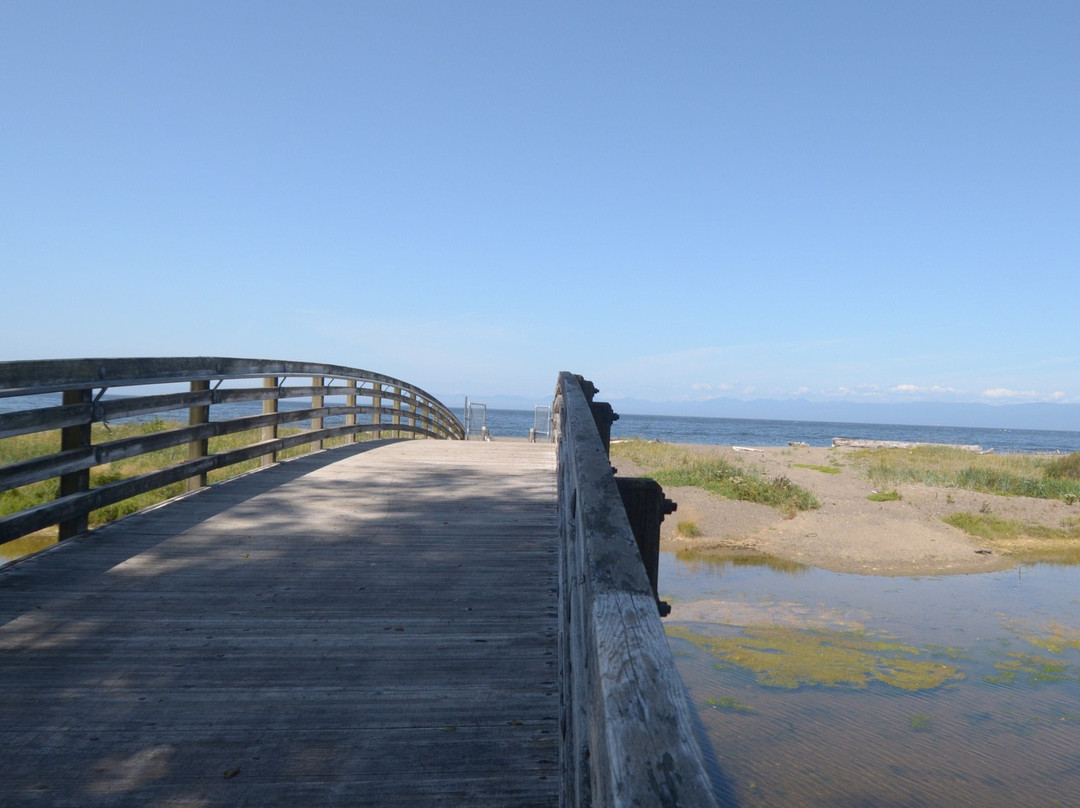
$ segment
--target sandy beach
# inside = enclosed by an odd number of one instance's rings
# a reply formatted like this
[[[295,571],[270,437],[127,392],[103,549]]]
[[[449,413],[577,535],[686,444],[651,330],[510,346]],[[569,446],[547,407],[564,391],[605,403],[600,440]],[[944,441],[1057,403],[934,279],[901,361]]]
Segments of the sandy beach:
[[[677,503],[677,511],[666,518],[661,530],[661,545],[664,550],[695,549],[771,556],[833,571],[887,576],[974,573],[1008,569],[1018,562],[942,521],[942,517],[954,512],[988,512],[1002,518],[1053,526],[1080,515],[1080,506],[1052,500],[1000,496],[918,484],[897,486],[901,500],[877,502],[868,499],[875,486],[847,458],[851,450],[805,446],[746,448],[696,446],[757,468],[770,477],[784,476],[814,493],[821,503],[820,509],[801,512],[791,518],[768,506],[730,500],[696,488],[665,487],[665,495]],[[695,521],[701,535],[683,539],[676,533],[679,521]],[[613,460],[621,476],[637,476],[641,471],[627,458]],[[841,473],[831,474],[800,466],[838,466]]]

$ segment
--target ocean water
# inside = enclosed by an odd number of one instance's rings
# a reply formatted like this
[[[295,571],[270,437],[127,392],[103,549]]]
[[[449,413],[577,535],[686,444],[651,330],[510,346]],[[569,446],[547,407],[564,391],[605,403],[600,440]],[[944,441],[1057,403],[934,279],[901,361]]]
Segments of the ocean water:
[[[701,417],[661,416],[628,414],[621,416],[612,426],[612,439],[640,438],[665,442],[716,445],[783,446],[791,442],[802,442],[814,446],[830,446],[834,437],[951,444],[975,445],[997,452],[1080,452],[1080,431],[1020,430],[939,426],[928,426]],[[534,423],[534,412],[526,411],[488,409],[487,426],[493,437],[525,437]]]
[[[624,415],[612,427],[612,438],[639,437],[669,442],[730,445],[769,446],[786,445],[790,442],[803,442],[813,446],[830,446],[834,437],[951,444],[977,445],[996,452],[1065,452],[1080,451],[1080,431],[1016,430],[1009,429],[829,422]]]
[[[612,426],[612,439],[640,438],[665,442],[719,445],[780,446],[799,441],[814,446],[830,446],[834,437],[934,443],[974,445],[996,452],[1080,452],[1080,431],[1068,431],[883,424],[624,414]],[[543,417],[538,422],[534,410],[490,409],[486,410],[486,427],[493,438],[526,438],[534,425],[543,433]],[[220,420],[262,412],[259,402],[218,405],[211,409],[211,420]],[[35,396],[18,399],[0,399],[0,411],[59,404],[59,396]],[[304,401],[286,399],[280,402],[281,409],[300,409],[309,406]],[[187,420],[186,409],[159,414],[164,419]],[[326,397],[327,405],[345,403],[337,397]],[[327,418],[326,426],[336,426],[342,419]],[[461,420],[465,416],[461,407],[451,408]],[[479,424],[474,424],[475,431],[479,432]]]

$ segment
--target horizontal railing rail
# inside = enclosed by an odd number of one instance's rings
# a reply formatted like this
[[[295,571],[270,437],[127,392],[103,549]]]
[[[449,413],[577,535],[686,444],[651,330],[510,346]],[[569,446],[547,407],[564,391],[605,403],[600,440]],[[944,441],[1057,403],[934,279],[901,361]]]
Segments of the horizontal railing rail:
[[[0,544],[57,524],[60,539],[86,531],[90,512],[186,480],[188,491],[207,485],[207,473],[259,458],[264,466],[276,461],[280,453],[305,444],[320,450],[328,440],[355,441],[359,436],[463,439],[465,428],[450,409],[422,389],[403,380],[361,369],[317,363],[208,357],[51,360],[0,362],[0,440],[38,433],[60,433],[39,456],[13,459],[0,466],[0,494],[59,479],[56,497],[0,516]],[[115,462],[186,445],[187,459],[125,478],[91,487],[91,470]],[[126,437],[94,439],[92,426],[165,415],[181,424]],[[210,440],[248,432],[256,435],[249,443],[210,453]],[[187,390],[161,390],[186,384]],[[221,415],[227,405],[233,405],[231,414]],[[243,413],[244,405],[260,409]]]
[[[562,800],[563,808],[628,808],[635,806],[715,808],[718,804],[694,730],[692,714],[661,623],[657,602],[616,482],[597,420],[606,433],[613,417],[609,405],[591,402],[594,386],[571,374],[561,373],[553,409],[557,444],[560,524],[560,709]]]

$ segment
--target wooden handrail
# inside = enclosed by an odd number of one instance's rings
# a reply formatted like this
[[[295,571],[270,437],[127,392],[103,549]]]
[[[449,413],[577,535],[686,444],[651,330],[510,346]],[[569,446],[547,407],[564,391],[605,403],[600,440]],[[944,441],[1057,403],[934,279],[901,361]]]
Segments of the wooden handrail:
[[[558,458],[560,529],[560,639],[562,807],[571,808],[629,808],[633,806],[684,806],[688,808],[716,808],[718,802],[709,779],[682,682],[675,667],[657,609],[656,599],[644,566],[594,417],[593,386],[568,373],[560,374],[554,408]]]
[[[0,411],[0,439],[60,429],[60,451],[0,467],[0,492],[51,479],[60,479],[58,498],[0,518],[0,544],[57,524],[62,538],[86,531],[89,512],[184,479],[191,490],[205,484],[208,472],[254,458],[273,463],[280,451],[304,444],[320,449],[324,440],[340,437],[351,443],[360,434],[462,439],[465,429],[453,412],[423,389],[396,378],[361,369],[335,365],[272,360],[208,357],[53,360],[0,362],[0,399],[62,393],[62,404]],[[185,444],[190,446],[186,460],[161,469],[91,488],[89,470],[95,466]],[[189,425],[144,435],[92,443],[91,425],[187,409]],[[261,428],[260,439],[248,445],[216,454],[207,453],[208,439]],[[213,420],[216,405],[262,402],[262,413]],[[311,429],[279,437],[278,427],[310,421]],[[310,406],[297,409],[279,409],[279,400],[308,399]],[[138,394],[104,399],[106,392],[121,388]],[[225,382],[248,382],[262,380],[262,386],[220,387]],[[187,384],[187,391],[163,391],[152,386]],[[344,425],[324,426],[324,418],[343,417]],[[325,403],[327,396],[344,397],[345,404]]]

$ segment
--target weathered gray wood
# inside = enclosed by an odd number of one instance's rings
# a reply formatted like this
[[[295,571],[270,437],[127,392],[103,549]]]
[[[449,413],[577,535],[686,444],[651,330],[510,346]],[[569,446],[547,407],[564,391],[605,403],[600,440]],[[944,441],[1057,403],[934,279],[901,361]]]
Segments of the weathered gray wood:
[[[190,427],[168,430],[101,443],[8,465],[0,468],[0,492],[76,471],[175,446],[206,441],[210,438],[258,429],[269,430],[274,436],[278,425],[343,415],[348,419],[351,409],[347,406],[329,406],[316,409],[294,410],[279,412],[274,410],[262,416],[247,416],[224,421],[197,423]],[[442,436],[434,422],[428,419],[418,418],[417,434],[438,438]],[[369,431],[346,422],[345,429],[336,426],[337,434],[350,434]],[[312,440],[311,435],[321,434],[327,438],[331,433],[326,430],[314,429],[301,434],[310,436],[299,444]],[[351,412],[365,414],[372,411],[371,407],[361,406]],[[203,455],[197,453],[188,459],[194,459]]]
[[[406,390],[408,396],[424,399],[442,408],[453,433],[461,424],[432,396],[421,388],[390,376],[356,368],[324,364],[271,360],[212,357],[186,357],[182,358],[143,358],[44,360],[0,362],[0,398],[81,389],[103,389],[201,380],[246,379],[271,377],[312,376],[362,380],[379,390],[385,385],[395,387],[399,397]]]
[[[0,805],[171,805],[554,806],[558,801],[557,515],[552,447],[514,442],[401,441],[362,444],[303,457],[199,491],[175,503],[116,522],[0,572],[0,746],[5,750]]]
[[[189,407],[189,426],[199,426],[210,423],[210,406],[202,404]],[[188,443],[188,459],[193,461],[208,456],[208,438],[201,437]],[[207,481],[206,472],[202,472],[187,479],[187,491],[193,491],[206,485]],[[192,393],[201,393],[210,389],[209,381],[204,380],[195,380],[190,383]]]
[[[89,423],[67,426],[61,430],[61,454],[73,454],[87,449],[91,442],[91,428]],[[89,469],[75,469],[63,473],[59,479],[59,498],[80,496],[89,489]],[[60,521],[58,528],[59,539],[63,540],[86,530],[88,522],[88,511],[70,516]],[[63,404],[70,407],[89,404],[91,400],[91,389],[72,389],[63,392]]]
[[[279,389],[275,383],[271,388],[222,388],[197,392],[171,393],[108,399],[70,406],[41,407],[36,409],[0,413],[0,438],[9,437],[94,422],[109,422],[128,417],[221,404],[274,399],[309,398],[315,395],[346,395],[347,401],[346,408],[354,407],[356,396],[349,393],[350,387],[283,387]],[[448,426],[449,422],[438,419],[436,413],[429,413],[428,420]],[[370,410],[357,409],[351,414],[369,414]],[[431,408],[432,403],[420,397],[425,407]],[[386,392],[381,397],[393,398],[394,394]],[[411,401],[409,397],[402,395],[400,399]]]
[[[308,443],[315,439],[327,439],[357,432],[378,432],[378,427],[370,425],[348,427],[342,426],[325,428],[316,432],[305,432],[218,453],[76,493],[0,518],[0,542],[9,541],[65,520],[74,520],[94,510],[186,479],[190,477]],[[438,439],[440,435],[425,429],[402,426],[400,431]]]
[[[560,376],[557,400],[560,526],[561,530],[560,587],[560,650],[563,805],[574,807],[682,806],[701,808],[718,805],[694,731],[690,709],[657,612],[655,598],[639,554],[591,408],[578,379],[565,372]]]
[[[322,392],[312,393],[311,402],[311,407],[313,411],[317,411],[323,407],[324,399]],[[311,430],[317,432],[323,428],[323,416],[313,416],[311,419]],[[312,442],[310,445],[310,451],[314,452],[323,450],[324,442],[320,439]],[[313,390],[320,390],[324,382],[323,378],[317,376],[312,379]]]
[[[49,430],[59,429],[70,426],[88,423],[92,420],[93,404],[88,403],[69,406],[44,407],[35,409],[0,413],[0,438],[4,438]]]
[[[351,408],[355,408],[357,396],[355,394],[357,384],[356,380],[349,380],[346,387],[351,391],[346,397],[346,407],[351,410],[344,417],[344,422],[347,427],[355,426],[357,413]],[[347,437],[347,443],[355,443],[355,434],[351,433]]]
[[[33,360],[0,362],[0,396],[36,394],[100,386],[123,387],[174,382],[186,382],[197,379],[212,380],[227,378],[260,378],[270,376],[327,376],[335,378],[361,377],[367,380],[416,389],[419,394],[434,399],[425,392],[393,377],[360,369],[327,364],[271,360],[207,357],[155,358],[97,358],[62,360]]]
[[[272,423],[262,426],[261,438],[264,443],[277,439],[278,435],[278,426],[275,419]],[[278,412],[278,397],[263,399],[262,411],[265,416],[272,416]],[[261,466],[265,468],[277,462],[278,458],[276,451],[262,455]],[[274,377],[263,378],[263,389],[277,391],[278,387],[278,379]]]
[[[86,529],[88,512],[121,499],[174,482],[182,471],[192,475],[186,482],[190,491],[206,484],[206,472],[263,454],[271,464],[281,449],[308,443],[317,452],[327,437],[346,436],[351,443],[359,432],[370,431],[356,426],[356,415],[371,413],[373,422],[382,422],[381,399],[390,398],[395,426],[399,426],[402,402],[414,413],[422,403],[427,417],[413,417],[393,435],[462,438],[464,429],[452,412],[419,388],[396,379],[358,369],[308,363],[199,357],[171,359],[100,359],[0,362],[0,397],[63,391],[63,405],[0,416],[0,437],[62,428],[62,452],[0,467],[0,492],[61,476],[59,497],[52,503],[0,518],[0,541],[7,541],[62,521],[61,536],[65,538]],[[91,425],[109,418],[156,412],[185,405],[190,411],[188,427],[91,446]],[[188,443],[188,461],[166,470],[89,490],[89,468],[175,445]],[[104,402],[100,398],[109,388],[180,382],[189,381],[190,392],[149,395]],[[260,428],[264,439],[241,451],[220,453],[207,460],[209,438]],[[210,422],[210,407],[225,401],[263,400],[264,414]],[[219,391],[218,384],[227,379],[248,379],[258,375],[273,381],[258,388]],[[278,425],[310,420],[311,428],[301,436],[277,437]],[[312,407],[279,412],[278,399],[309,396]],[[288,374],[311,374],[311,385],[289,387],[283,383]],[[323,429],[324,418],[345,416],[345,428]],[[326,396],[344,396],[346,405],[324,406]],[[371,406],[355,405],[358,389],[371,398]],[[393,393],[382,391],[385,383],[393,384]]]

